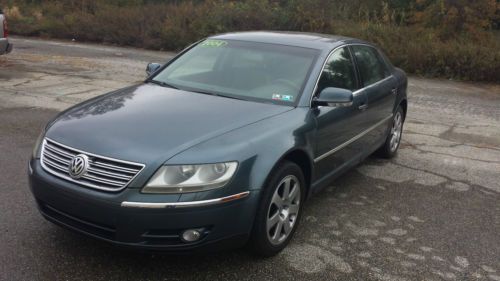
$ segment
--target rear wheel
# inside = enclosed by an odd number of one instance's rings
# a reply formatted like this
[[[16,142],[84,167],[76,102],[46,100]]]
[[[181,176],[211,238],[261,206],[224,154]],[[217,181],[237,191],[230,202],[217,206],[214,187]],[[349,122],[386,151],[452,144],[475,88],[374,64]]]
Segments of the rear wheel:
[[[391,158],[395,156],[400,145],[403,130],[404,116],[404,112],[401,106],[399,106],[396,112],[393,117],[392,124],[388,135],[384,144],[380,148],[377,152],[382,157],[387,158]]]
[[[251,250],[258,255],[267,257],[275,255],[285,248],[293,236],[298,224],[300,218],[305,189],[305,183],[303,173],[299,166],[292,162],[286,161],[278,166],[271,178],[267,186],[263,189],[263,193],[259,208],[256,215],[255,223],[250,242]]]

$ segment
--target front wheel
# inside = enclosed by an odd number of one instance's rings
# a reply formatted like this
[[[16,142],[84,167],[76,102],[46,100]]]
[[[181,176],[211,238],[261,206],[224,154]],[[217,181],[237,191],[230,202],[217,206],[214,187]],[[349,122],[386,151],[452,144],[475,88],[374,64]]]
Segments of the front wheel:
[[[384,158],[391,158],[395,156],[400,145],[403,130],[404,116],[404,112],[401,106],[399,106],[396,112],[393,117],[392,122],[391,128],[389,133],[384,144],[380,148],[377,154]]]
[[[258,255],[267,257],[275,255],[285,248],[291,239],[298,225],[302,208],[302,204],[305,194],[305,183],[303,173],[299,166],[292,162],[285,161],[278,166],[273,173],[267,185],[264,189],[259,208],[256,215],[255,223],[250,242],[251,250]]]

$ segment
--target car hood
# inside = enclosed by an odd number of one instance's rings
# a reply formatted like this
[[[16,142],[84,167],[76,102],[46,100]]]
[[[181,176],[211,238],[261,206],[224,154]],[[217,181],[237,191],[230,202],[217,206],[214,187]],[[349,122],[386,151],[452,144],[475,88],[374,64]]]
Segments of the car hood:
[[[160,164],[182,151],[192,146],[235,129],[293,109],[292,107],[246,101],[190,92],[167,88],[152,84],[142,84],[118,91],[81,104],[69,109],[61,114],[50,126],[47,131],[46,137],[63,144],[84,151],[118,159],[148,164]]]

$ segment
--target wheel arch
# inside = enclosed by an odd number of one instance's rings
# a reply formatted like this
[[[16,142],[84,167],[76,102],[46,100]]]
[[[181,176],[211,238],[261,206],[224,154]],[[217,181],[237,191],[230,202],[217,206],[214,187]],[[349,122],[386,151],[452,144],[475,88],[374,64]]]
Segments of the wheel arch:
[[[399,102],[399,106],[401,106],[403,110],[403,111],[404,114],[403,119],[406,119],[407,113],[407,99],[403,99]]]
[[[266,182],[268,182],[272,174],[280,164],[284,161],[289,161],[294,163],[298,165],[301,169],[303,173],[305,182],[306,184],[305,188],[306,200],[308,196],[312,182],[314,171],[314,166],[313,161],[310,155],[304,149],[298,148],[293,148],[288,151],[282,155],[282,156],[275,164],[267,176]]]

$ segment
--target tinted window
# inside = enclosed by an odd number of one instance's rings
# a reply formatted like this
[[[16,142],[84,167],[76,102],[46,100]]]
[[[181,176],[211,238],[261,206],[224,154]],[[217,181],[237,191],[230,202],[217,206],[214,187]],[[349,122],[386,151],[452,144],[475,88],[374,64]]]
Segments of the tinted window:
[[[291,105],[297,101],[311,69],[320,51],[313,49],[252,42],[225,40],[216,40],[208,39],[199,44],[174,61],[152,79],[165,82],[183,90],[207,93],[245,99]]]
[[[317,93],[321,92],[324,88],[331,87],[341,88],[351,90],[356,90],[356,79],[354,70],[354,66],[351,58],[349,50],[346,48],[341,48],[333,53],[328,60],[322,73],[318,84],[318,88]]]
[[[171,77],[174,78],[201,73],[209,72],[214,70],[216,61],[218,56],[217,49],[213,48],[214,49],[207,49],[201,53],[197,53],[193,55],[194,58],[190,60],[185,62],[184,67],[178,67],[174,69],[171,73]]]
[[[359,70],[363,81],[365,86],[367,86],[377,82],[383,79],[389,75],[389,72],[386,65],[384,61],[376,49],[368,46],[353,46],[352,48],[357,61]]]

